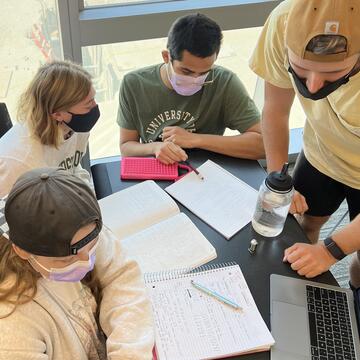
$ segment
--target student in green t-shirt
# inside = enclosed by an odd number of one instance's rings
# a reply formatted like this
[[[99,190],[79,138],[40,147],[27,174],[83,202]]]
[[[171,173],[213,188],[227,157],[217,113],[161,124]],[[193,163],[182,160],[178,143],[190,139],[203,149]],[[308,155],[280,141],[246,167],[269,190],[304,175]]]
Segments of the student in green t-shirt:
[[[168,37],[167,50],[161,51],[164,63],[147,67],[128,73],[124,78],[120,88],[118,116],[117,121],[120,127],[120,149],[123,156],[139,156],[154,155],[165,164],[186,160],[187,155],[184,149],[199,148],[241,158],[255,159],[264,158],[264,150],[259,121],[261,116],[240,80],[233,72],[222,67],[214,65],[220,49],[222,34],[218,24],[204,15],[192,14],[177,19],[171,28]],[[238,131],[240,133],[233,136],[223,136],[226,127]]]

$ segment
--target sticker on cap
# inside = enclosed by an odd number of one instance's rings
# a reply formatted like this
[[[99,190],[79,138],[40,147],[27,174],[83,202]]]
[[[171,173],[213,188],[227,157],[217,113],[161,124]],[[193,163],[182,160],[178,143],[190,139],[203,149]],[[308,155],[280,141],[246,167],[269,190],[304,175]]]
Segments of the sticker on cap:
[[[327,34],[337,34],[339,29],[339,22],[335,21],[330,21],[325,23],[325,29],[324,33]]]

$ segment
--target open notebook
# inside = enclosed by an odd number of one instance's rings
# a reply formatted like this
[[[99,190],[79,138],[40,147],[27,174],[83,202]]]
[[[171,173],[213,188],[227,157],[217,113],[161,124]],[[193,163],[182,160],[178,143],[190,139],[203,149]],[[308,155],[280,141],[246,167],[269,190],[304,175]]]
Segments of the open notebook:
[[[213,266],[205,266],[188,273],[176,270],[158,274],[145,274],[145,282],[152,304],[155,321],[156,339],[156,353],[158,360],[193,360],[214,359],[254,352],[269,350],[270,346],[274,344],[274,340],[260,314],[252,296],[239,266],[235,264]],[[241,306],[242,310],[237,310],[194,288],[191,284],[191,279],[231,299]]]
[[[204,264],[217,256],[215,249],[186,215],[181,212],[174,200],[159,187],[154,181],[148,180],[113,194],[99,201],[104,224],[110,228],[120,239],[129,256],[137,260],[143,272],[151,272],[165,270],[173,268],[194,267]]]
[[[258,192],[250,186],[210,160],[208,160],[197,169],[205,179],[202,180],[193,172],[186,175],[181,179],[165,189],[168,193],[181,203],[196,215],[228,239],[230,238],[249,222],[252,218],[256,205]]]

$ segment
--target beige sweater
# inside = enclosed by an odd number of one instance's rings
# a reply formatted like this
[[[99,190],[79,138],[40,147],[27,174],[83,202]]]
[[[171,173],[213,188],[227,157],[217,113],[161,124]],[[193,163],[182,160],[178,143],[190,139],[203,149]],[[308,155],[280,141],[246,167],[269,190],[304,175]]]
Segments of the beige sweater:
[[[89,290],[79,282],[75,283],[58,282],[42,279],[38,281],[38,291],[34,299],[28,303],[18,306],[13,314],[5,318],[0,319],[0,360],[87,360],[118,359],[125,360],[129,359],[144,360],[152,359],[151,353],[154,343],[153,322],[150,303],[147,297],[139,267],[134,261],[126,260],[119,241],[108,229],[104,228],[100,236],[100,242],[97,248],[95,268],[98,274],[103,290],[103,298],[100,309],[100,323],[107,340],[99,335],[99,331],[93,314],[95,309],[95,301]],[[8,312],[10,306],[0,303],[0,317]]]
[[[31,135],[27,126],[17,123],[0,139],[0,198],[8,194],[18,177],[24,173],[35,168],[50,167],[59,167],[77,176],[89,184],[90,187],[93,187],[89,172],[82,168],[80,161],[86,152],[86,148],[88,143],[89,133],[75,133],[68,139],[63,141],[58,148],[51,146],[41,144],[36,137]]]

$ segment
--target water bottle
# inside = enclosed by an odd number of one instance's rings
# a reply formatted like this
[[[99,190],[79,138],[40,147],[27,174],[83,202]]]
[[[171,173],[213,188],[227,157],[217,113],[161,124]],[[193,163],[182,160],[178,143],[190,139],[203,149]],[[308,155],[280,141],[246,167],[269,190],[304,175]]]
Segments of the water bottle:
[[[282,172],[271,172],[266,178],[260,187],[255,212],[252,221],[252,226],[256,232],[263,236],[269,237],[273,237],[278,235],[282,232],[284,225],[292,199],[293,193],[293,182],[292,178],[288,173],[289,164],[285,163],[281,171]]]

